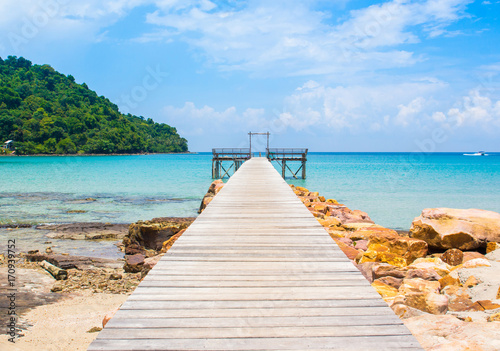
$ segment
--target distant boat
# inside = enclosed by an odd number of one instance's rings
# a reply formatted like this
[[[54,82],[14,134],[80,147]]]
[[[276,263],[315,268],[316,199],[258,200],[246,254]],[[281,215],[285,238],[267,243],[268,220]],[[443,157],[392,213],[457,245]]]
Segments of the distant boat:
[[[487,156],[489,155],[484,152],[484,151],[481,151],[477,152],[473,154],[464,154],[462,155],[469,156]]]

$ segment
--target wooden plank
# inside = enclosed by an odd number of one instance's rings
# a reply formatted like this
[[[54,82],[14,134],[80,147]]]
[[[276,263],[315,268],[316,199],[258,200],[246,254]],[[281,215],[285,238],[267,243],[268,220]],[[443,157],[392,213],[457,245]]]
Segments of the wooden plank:
[[[325,230],[295,195],[266,159],[252,159],[242,165],[204,211],[146,277],[91,345],[88,350],[322,350],[421,350],[417,341],[351,262],[345,256]]]

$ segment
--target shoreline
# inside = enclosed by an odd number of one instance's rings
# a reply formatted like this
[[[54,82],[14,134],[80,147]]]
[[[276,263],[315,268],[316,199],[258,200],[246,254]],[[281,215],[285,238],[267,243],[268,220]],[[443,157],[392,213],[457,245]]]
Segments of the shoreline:
[[[198,152],[191,152],[187,152],[173,153],[131,153],[121,154],[117,153],[105,154],[32,154],[28,155],[8,154],[0,154],[0,157],[4,156],[7,157],[11,157],[15,156],[22,157],[53,157],[51,156],[60,157],[68,156],[75,157],[100,156],[128,156],[163,155],[182,155],[191,154],[195,155],[200,153]]]

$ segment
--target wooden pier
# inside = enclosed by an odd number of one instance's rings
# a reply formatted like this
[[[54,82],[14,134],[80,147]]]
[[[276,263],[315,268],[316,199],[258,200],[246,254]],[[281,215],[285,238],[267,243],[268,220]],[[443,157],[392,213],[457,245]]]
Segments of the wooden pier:
[[[243,163],[247,160],[251,158],[251,148],[216,148],[212,150],[213,157],[212,160],[212,179],[222,179],[226,177],[230,177],[232,175],[231,170],[234,174]]]
[[[353,265],[293,192],[266,158],[252,158],[241,166],[215,198],[146,277],[89,347],[89,351],[106,350],[281,350],[422,350],[415,338]]]
[[[267,157],[269,161],[276,161],[281,168],[282,172],[282,176],[285,180],[287,172],[288,169],[291,175],[296,179],[298,178],[297,175],[301,170],[301,178],[306,180],[306,166],[308,149],[279,148],[267,148]],[[298,162],[301,164],[296,171],[291,169],[287,162]]]

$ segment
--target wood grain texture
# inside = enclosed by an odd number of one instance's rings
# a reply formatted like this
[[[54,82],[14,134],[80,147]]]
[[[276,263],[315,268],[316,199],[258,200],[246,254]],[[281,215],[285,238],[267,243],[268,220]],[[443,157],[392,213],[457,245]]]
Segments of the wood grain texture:
[[[87,350],[326,350],[422,350],[415,338],[352,264],[266,159],[254,158],[243,164],[208,206],[146,277]]]

